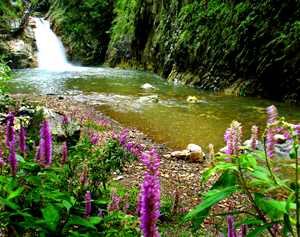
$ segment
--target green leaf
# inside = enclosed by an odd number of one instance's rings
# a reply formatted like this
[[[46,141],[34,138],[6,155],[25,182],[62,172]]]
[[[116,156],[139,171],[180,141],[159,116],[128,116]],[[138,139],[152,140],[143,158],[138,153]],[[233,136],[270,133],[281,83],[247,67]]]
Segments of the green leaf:
[[[232,186],[234,186],[237,182],[237,178],[235,174],[231,174],[231,170],[225,170],[223,173],[215,183],[213,184],[212,189],[226,188]]]
[[[7,200],[11,199],[17,196],[23,192],[24,188],[25,187],[21,187],[19,188],[15,191],[9,194],[9,197],[8,195]]]
[[[59,213],[54,206],[50,203],[49,202],[45,209],[42,209],[42,213],[44,218],[47,222],[54,223],[58,222],[59,220]]]
[[[71,215],[71,217],[67,224],[68,225],[80,225],[95,229],[97,228],[88,220],[82,217],[75,215]]]
[[[92,216],[94,217],[90,217],[90,222],[93,224],[99,224],[101,222],[102,218],[97,216]]]
[[[72,206],[72,204],[65,200],[62,201],[64,202],[62,202],[64,207],[66,207],[68,214],[69,212],[69,211]]]
[[[231,187],[224,189],[207,198],[202,202],[192,211],[187,215],[184,217],[184,221],[185,220],[189,217],[194,215],[210,207],[214,204],[220,201],[228,196],[233,193],[240,190],[239,188]]]
[[[285,214],[284,215],[284,224],[285,222],[284,229],[286,233],[287,231],[285,230],[287,230],[295,237],[295,234],[294,234],[292,226],[289,215]],[[284,235],[287,236],[287,233]]]
[[[269,227],[274,226],[274,225],[283,223],[283,221],[276,221],[274,222],[268,223],[264,225],[259,227],[247,235],[247,237],[256,237],[266,229]]]
[[[294,148],[291,148],[290,152],[289,150],[289,155],[291,159],[296,159],[296,152]]]

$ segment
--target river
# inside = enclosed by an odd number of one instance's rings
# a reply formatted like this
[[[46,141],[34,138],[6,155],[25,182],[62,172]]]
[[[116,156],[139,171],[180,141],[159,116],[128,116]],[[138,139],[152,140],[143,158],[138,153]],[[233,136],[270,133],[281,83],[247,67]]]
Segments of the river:
[[[242,123],[243,129],[243,140],[250,139],[250,127],[257,124],[261,135],[267,120],[265,108],[273,104],[277,107],[280,115],[285,117],[287,121],[294,123],[300,123],[300,108],[275,101],[210,92],[191,87],[169,82],[154,73],[145,71],[117,69],[102,67],[76,67],[68,71],[54,71],[39,69],[28,69],[12,70],[12,80],[7,84],[13,93],[58,94],[81,101],[87,101],[105,114],[129,127],[135,127],[144,132],[158,142],[163,143],[174,150],[183,150],[190,142],[200,145],[204,151],[208,150],[209,143],[214,144],[216,151],[225,145],[223,137],[232,120],[236,120]],[[159,102],[142,102],[139,98],[151,95],[158,95]],[[196,96],[198,103],[187,103],[188,96]],[[144,89],[140,88],[146,83],[151,84],[155,89]]]

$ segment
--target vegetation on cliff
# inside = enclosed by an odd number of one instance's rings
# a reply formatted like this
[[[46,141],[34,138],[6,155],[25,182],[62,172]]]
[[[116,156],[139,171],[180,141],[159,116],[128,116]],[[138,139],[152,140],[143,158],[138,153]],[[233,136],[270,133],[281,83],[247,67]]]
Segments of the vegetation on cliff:
[[[124,65],[124,67],[137,68],[142,66],[149,70],[155,71],[172,80],[177,80],[203,88],[217,91],[228,89],[232,93],[260,96],[293,102],[299,101],[299,69],[297,65],[300,59],[298,39],[300,34],[299,10],[300,2],[296,0],[285,1],[269,0],[260,2],[256,1],[245,1],[247,2],[217,0],[201,1],[153,1],[153,5],[141,0],[130,1],[119,0],[115,10],[117,14],[114,24],[108,54],[108,66]]]

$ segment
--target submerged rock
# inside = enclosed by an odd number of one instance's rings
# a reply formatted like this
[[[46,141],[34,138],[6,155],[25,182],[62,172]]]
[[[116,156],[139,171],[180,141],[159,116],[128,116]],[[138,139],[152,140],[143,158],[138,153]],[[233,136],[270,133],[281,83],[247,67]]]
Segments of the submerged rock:
[[[139,102],[144,103],[155,103],[159,102],[158,96],[156,95],[151,95],[149,96],[144,96],[138,99]]]

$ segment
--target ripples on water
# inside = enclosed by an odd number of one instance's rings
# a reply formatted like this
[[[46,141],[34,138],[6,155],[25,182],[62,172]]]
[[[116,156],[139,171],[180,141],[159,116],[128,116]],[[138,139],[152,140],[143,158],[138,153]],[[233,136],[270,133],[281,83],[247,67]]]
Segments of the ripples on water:
[[[223,137],[226,130],[234,119],[242,123],[244,136],[243,140],[250,139],[250,127],[255,124],[259,126],[261,134],[266,122],[265,108],[273,104],[277,107],[280,115],[290,122],[299,123],[300,109],[283,103],[263,99],[231,96],[220,93],[214,93],[201,90],[168,82],[154,73],[143,71],[105,68],[100,67],[94,68],[77,67],[76,70],[56,72],[38,69],[25,69],[12,71],[13,80],[8,83],[12,93],[60,94],[66,96],[70,96],[81,101],[88,101],[107,115],[127,126],[135,127],[143,131],[156,140],[176,150],[182,150],[190,143],[198,144],[207,152],[209,143],[213,143],[216,151],[225,145]],[[142,103],[138,98],[149,95],[158,95],[159,103]],[[196,96],[199,102],[194,104],[188,103],[186,100],[189,95]],[[141,86],[146,83],[153,85],[156,89],[141,90]]]

